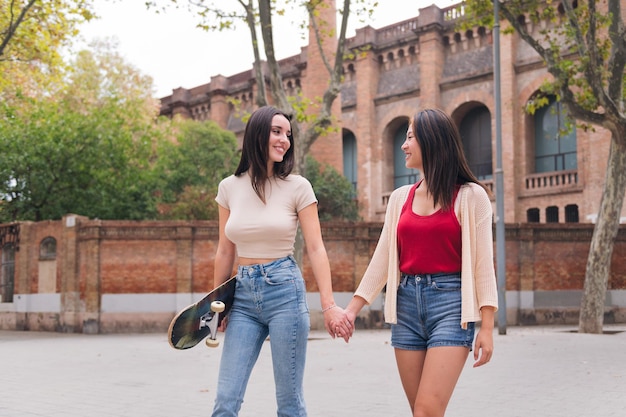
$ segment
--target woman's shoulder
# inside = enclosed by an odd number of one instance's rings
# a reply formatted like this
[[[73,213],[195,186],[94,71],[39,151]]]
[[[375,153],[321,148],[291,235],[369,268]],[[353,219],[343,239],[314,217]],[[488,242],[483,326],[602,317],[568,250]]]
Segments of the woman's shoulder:
[[[228,186],[240,181],[243,176],[244,175],[238,176],[234,176],[236,175],[232,174],[224,178],[220,181],[220,185],[223,186]]]
[[[398,199],[402,199],[404,201],[410,190],[415,184],[407,184],[393,190],[389,198],[390,203]]]
[[[492,209],[491,204],[491,200],[488,193],[485,188],[481,185],[473,182],[469,182],[462,185],[460,189],[459,194],[463,194],[464,198],[461,199],[461,203],[464,203],[466,207],[472,206],[476,209],[474,210],[489,211],[489,213]]]
[[[237,175],[232,174],[222,179],[219,183],[218,188],[222,190],[232,190],[239,191],[243,188],[247,189],[250,187],[251,181],[249,175],[245,174]]]
[[[305,177],[301,175],[297,174],[290,174],[281,180],[288,183],[290,188],[291,187],[298,189],[312,189],[312,185],[310,181]]]
[[[275,186],[282,193],[295,193],[299,195],[307,195],[314,194],[312,185],[308,179],[301,175],[297,174],[290,174],[285,177],[281,178],[275,177],[271,179],[270,183]]]
[[[485,188],[481,185],[477,183],[473,182],[468,182],[460,186],[460,191],[465,193],[467,195],[476,198],[485,198],[489,199],[488,193]]]
[[[285,177],[285,180],[297,183],[310,183],[310,181],[305,177],[299,174],[294,174],[292,173]]]
[[[390,194],[387,206],[388,206],[388,211],[393,208],[396,210],[400,210],[400,207],[403,205],[407,198],[412,186],[415,184],[408,184],[395,189]]]
[[[222,182],[227,181],[231,182],[242,176],[236,176],[233,174],[232,174],[226,177],[221,180]]]

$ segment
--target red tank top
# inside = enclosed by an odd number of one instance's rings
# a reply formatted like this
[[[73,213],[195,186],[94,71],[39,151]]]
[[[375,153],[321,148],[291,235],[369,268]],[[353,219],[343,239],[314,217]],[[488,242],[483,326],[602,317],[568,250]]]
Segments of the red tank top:
[[[441,209],[428,216],[422,216],[413,212],[412,207],[415,192],[421,181],[412,187],[402,208],[397,230],[400,271],[406,274],[419,274],[452,273],[461,271],[461,227],[455,214],[453,207],[445,211]],[[457,198],[458,191],[457,186],[453,201]]]

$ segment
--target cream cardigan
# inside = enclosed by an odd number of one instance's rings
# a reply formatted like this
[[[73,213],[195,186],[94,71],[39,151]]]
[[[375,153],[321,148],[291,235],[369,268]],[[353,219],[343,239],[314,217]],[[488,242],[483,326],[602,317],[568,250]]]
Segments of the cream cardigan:
[[[461,276],[462,306],[461,327],[466,328],[467,323],[481,321],[480,309],[484,306],[498,307],[497,289],[493,256],[492,219],[492,209],[491,202],[486,192],[479,184],[467,183],[461,187],[454,205],[454,209],[462,229],[462,265]],[[400,277],[397,243],[397,226],[401,210],[412,185],[407,185],[394,190],[390,197],[380,238],[368,267],[354,295],[362,297],[369,305],[386,285],[384,310],[385,322],[393,324],[397,323],[397,289],[399,285]]]

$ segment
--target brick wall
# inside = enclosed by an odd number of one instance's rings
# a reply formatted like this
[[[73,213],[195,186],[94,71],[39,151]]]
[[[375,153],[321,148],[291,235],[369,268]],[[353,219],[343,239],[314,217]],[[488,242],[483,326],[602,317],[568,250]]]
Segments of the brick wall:
[[[0,328],[89,333],[165,331],[169,322],[177,311],[197,300],[212,287],[213,265],[218,233],[217,222],[142,222],[89,220],[83,217],[70,215],[61,221],[20,224],[19,248],[15,256],[15,295],[12,303],[0,303]],[[506,228],[506,308],[508,324],[556,323],[576,323],[585,272],[586,258],[594,226],[587,224],[508,224]],[[358,285],[377,243],[382,224],[370,223],[323,223],[323,235],[331,263],[334,289],[338,304],[345,305]],[[626,227],[622,226],[616,240],[608,288],[605,321],[626,322]],[[48,237],[56,238],[56,286],[39,286],[41,262],[51,262],[40,258],[39,249],[41,242]],[[302,263],[314,328],[322,326],[317,289],[306,254]],[[360,323],[364,326],[381,326],[381,304],[377,302],[363,312]]]

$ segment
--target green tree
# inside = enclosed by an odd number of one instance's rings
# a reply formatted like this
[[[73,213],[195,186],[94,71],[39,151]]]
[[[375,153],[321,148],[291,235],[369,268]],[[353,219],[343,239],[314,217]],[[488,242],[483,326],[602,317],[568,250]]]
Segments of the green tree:
[[[604,190],[587,260],[584,289],[578,331],[586,333],[602,333],[604,304],[614,243],[619,227],[619,220],[626,191],[626,114],[623,110],[626,57],[626,28],[624,24],[621,0],[564,0],[557,2],[546,0],[508,0],[498,3],[501,15],[524,42],[531,46],[542,59],[553,79],[542,86],[544,94],[555,94],[567,108],[569,114],[583,127],[601,126],[611,133],[610,148]],[[493,5],[491,0],[468,0],[464,5],[470,24],[493,24]],[[545,104],[545,98],[529,104],[528,108],[530,112]],[[529,29],[538,25],[541,29],[534,31]]]
[[[356,221],[360,220],[358,203],[355,197],[355,192],[351,183],[333,167],[327,164],[323,166],[313,158],[309,156],[307,161],[305,174],[304,175],[311,183],[318,199],[318,210],[321,221],[343,220],[344,221]]]
[[[175,122],[176,130],[176,142],[164,141],[160,144],[157,153],[156,171],[160,180],[160,200],[159,207],[160,217],[166,219],[217,219],[217,205],[214,200],[220,180],[233,173],[239,160],[236,138],[232,132],[224,130],[212,121],[202,122],[183,120]]]
[[[158,123],[158,104],[152,97],[152,81],[125,63],[109,44],[94,45],[96,51],[82,51],[72,64],[63,84],[58,83],[57,88],[33,98],[14,93],[9,100],[1,104],[0,123],[0,219],[4,221],[57,219],[69,212],[105,219],[137,219],[154,218],[156,214],[154,191],[156,183],[151,168],[155,139],[167,135],[167,124]]]
[[[60,218],[67,213],[75,213],[94,218],[113,219],[142,219],[154,212],[151,195],[146,184],[145,167],[136,156],[142,145],[133,141],[126,127],[116,117],[111,108],[99,108],[93,110],[87,115],[63,104],[49,100],[29,102],[27,114],[22,114],[5,105],[0,116],[0,195],[2,199],[0,206],[0,221],[5,222],[24,220],[37,221]]]
[[[0,99],[6,101],[12,97],[11,93],[18,90],[28,95],[38,95],[42,90],[42,86],[46,86],[57,81],[62,75],[65,64],[62,55],[62,50],[70,45],[77,34],[79,25],[94,18],[92,7],[92,0],[1,0],[0,5]]]

